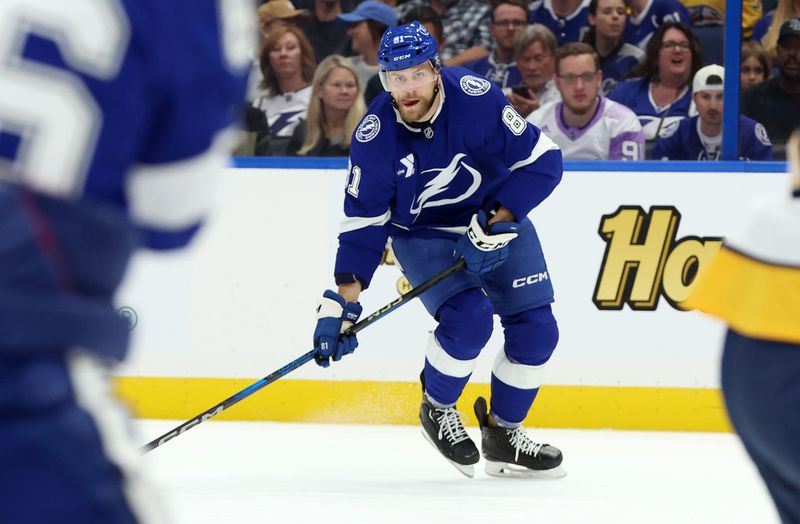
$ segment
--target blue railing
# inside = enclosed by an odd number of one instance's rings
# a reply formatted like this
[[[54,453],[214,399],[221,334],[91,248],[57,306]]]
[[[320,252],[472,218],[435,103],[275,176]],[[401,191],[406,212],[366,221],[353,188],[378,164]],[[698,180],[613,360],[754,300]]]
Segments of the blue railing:
[[[725,89],[723,116],[723,127],[722,158],[729,161],[738,160],[739,156],[738,148],[739,116],[740,70],[742,10],[742,2],[738,0],[725,0],[725,24],[723,50],[725,73],[724,83]]]

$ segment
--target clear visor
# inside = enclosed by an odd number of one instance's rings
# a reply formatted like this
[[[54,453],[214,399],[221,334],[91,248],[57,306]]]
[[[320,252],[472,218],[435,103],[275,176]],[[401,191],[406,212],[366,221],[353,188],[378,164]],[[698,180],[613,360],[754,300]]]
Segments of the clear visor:
[[[403,92],[413,90],[436,81],[438,78],[438,71],[428,62],[412,68],[396,71],[379,71],[379,77],[385,90],[391,92]]]

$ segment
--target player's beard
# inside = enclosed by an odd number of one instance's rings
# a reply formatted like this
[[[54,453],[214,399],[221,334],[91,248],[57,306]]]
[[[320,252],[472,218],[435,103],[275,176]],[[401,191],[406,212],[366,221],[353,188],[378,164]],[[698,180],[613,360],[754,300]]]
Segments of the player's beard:
[[[399,101],[393,99],[402,119],[408,123],[419,122],[430,110],[436,101],[439,91],[438,83],[434,88],[433,92],[430,98],[426,99],[420,99],[418,104],[410,108],[407,108],[402,105],[402,100],[398,102]]]

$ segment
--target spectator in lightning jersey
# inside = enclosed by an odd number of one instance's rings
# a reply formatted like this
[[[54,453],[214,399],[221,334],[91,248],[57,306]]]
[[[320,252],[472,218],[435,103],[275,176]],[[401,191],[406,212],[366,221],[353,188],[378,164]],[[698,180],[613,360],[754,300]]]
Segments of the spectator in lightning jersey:
[[[698,70],[693,82],[693,98],[699,114],[691,118],[683,119],[678,126],[664,130],[653,151],[653,158],[667,160],[720,160],[722,140],[723,88],[724,68],[718,65],[710,65]],[[739,154],[741,160],[771,160],[772,147],[764,126],[747,117],[739,116]]]
[[[491,20],[490,33],[494,41],[494,51],[481,59],[466,63],[463,67],[483,76],[502,88],[509,88],[522,82],[522,78],[514,58],[514,40],[517,33],[527,26],[527,10],[525,0],[501,0],[494,5],[491,14]]]
[[[684,5],[677,0],[630,0],[631,14],[627,21],[624,33],[625,41],[640,48],[644,48],[650,39],[663,24],[670,22],[679,22],[689,26],[691,22],[689,13]]]
[[[591,0],[589,4],[589,20],[590,28],[583,41],[594,48],[600,59],[600,65],[603,75],[603,84],[601,88],[601,94],[606,95],[611,92],[614,86],[626,78],[630,70],[639,65],[644,59],[645,54],[643,50],[624,41],[622,36],[627,16],[627,9],[624,0]]]
[[[701,66],[702,60],[698,41],[689,28],[678,22],[670,22],[661,26],[647,45],[645,61],[630,73],[640,77],[627,80],[617,85],[609,95],[609,99],[624,104],[638,116],[644,129],[646,140],[654,140],[662,128],[677,124],[681,119],[695,113],[692,103],[690,84],[695,73]]]
[[[311,82],[316,66],[313,49],[301,30],[292,26],[284,26],[273,30],[266,39],[260,54],[260,62],[263,78],[261,85],[262,95],[252,104],[266,114],[270,129],[269,154],[275,156],[285,156],[294,129],[306,115],[312,89]]]
[[[567,43],[581,41],[588,29],[588,8],[589,0],[534,0],[530,5],[530,23],[542,24],[553,32],[557,39],[558,47]]]
[[[228,158],[235,106],[243,101],[257,30],[247,2],[199,2],[192,0],[143,0],[44,2],[3,0],[3,30],[20,45],[3,46],[3,96],[0,104],[0,398],[0,521],[8,523],[163,523],[156,494],[144,484],[137,467],[140,451],[132,441],[123,409],[113,400],[108,381],[111,366],[126,358],[131,325],[115,308],[115,293],[138,246],[167,251],[187,245],[201,226],[215,194],[216,181]],[[237,24],[252,19],[252,27]]]
[[[537,126],[561,148],[563,157],[569,160],[644,160],[644,134],[636,115],[626,107],[599,95],[599,91],[602,80],[598,57],[591,47],[583,43],[572,43],[561,47],[557,52],[555,65],[556,73],[555,81],[562,97],[562,101],[548,103],[530,115],[527,120]]]

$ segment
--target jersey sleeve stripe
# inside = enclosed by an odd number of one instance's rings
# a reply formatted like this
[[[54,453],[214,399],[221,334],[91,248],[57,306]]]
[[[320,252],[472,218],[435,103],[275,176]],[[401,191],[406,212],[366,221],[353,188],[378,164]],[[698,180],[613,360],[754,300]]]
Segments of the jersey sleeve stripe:
[[[343,220],[340,229],[340,233],[345,233],[372,226],[381,226],[386,224],[389,220],[392,212],[388,210],[383,215],[372,217],[348,217]]]
[[[132,218],[138,225],[153,229],[176,230],[191,227],[202,220],[215,198],[218,178],[227,161],[226,153],[231,140],[227,132],[219,133],[211,148],[199,155],[182,161],[156,165],[138,165],[131,169],[127,179],[126,188]]]
[[[531,164],[541,157],[542,155],[551,150],[559,150],[559,146],[543,133],[540,133],[536,144],[531,153],[527,158],[515,163],[510,167],[510,171],[513,172],[518,169]]]

